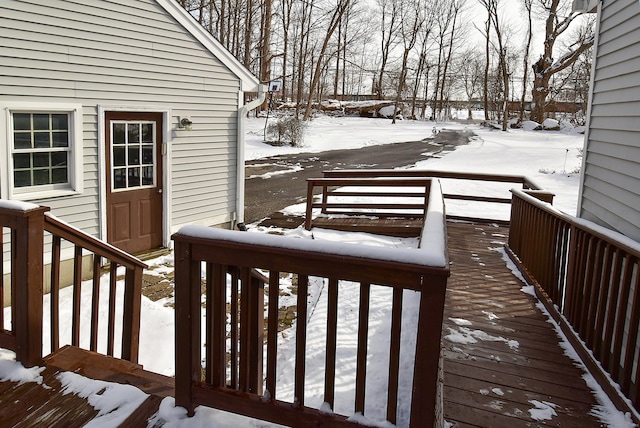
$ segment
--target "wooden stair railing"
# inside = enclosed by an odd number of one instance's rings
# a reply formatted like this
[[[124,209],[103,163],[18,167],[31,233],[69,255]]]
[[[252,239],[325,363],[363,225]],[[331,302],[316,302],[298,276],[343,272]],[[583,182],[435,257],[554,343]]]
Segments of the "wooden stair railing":
[[[85,251],[93,254],[91,313],[89,347],[91,351],[98,351],[98,336],[107,337],[106,354],[113,357],[116,338],[116,308],[117,270],[120,265],[125,268],[122,320],[121,358],[136,363],[138,358],[142,275],[145,264],[133,256],[91,236],[51,215],[48,208],[28,203],[0,200],[0,225],[2,229],[0,240],[3,255],[10,258],[10,270],[9,281],[11,301],[11,329],[5,329],[4,311],[0,311],[0,346],[15,351],[17,360],[28,366],[41,364],[43,349],[43,319],[44,261],[45,247],[51,254],[51,352],[60,348],[60,314],[59,301],[62,241],[67,241],[73,245],[73,295],[71,345],[80,346],[81,290],[83,280],[82,261]],[[109,309],[106,335],[99,335],[98,312],[100,298],[100,282],[103,261],[109,264]],[[0,283],[0,307],[4,308],[5,280]],[[0,266],[0,279],[5,277],[5,263]],[[51,243],[45,244],[49,234]]]
[[[99,331],[98,320],[98,313],[100,301],[100,284],[103,262],[108,264],[109,276],[108,309],[106,355],[114,356],[115,339],[118,267],[125,267],[124,283],[121,349],[120,358],[137,363],[139,350],[140,317],[143,270],[148,266],[135,257],[68,224],[47,213],[45,217],[45,230],[52,235],[51,302],[51,326],[52,352],[59,349],[59,308],[58,299],[60,287],[60,276],[59,278],[61,242],[65,240],[73,244],[74,248],[73,269],[73,296],[71,345],[80,347],[80,296],[82,281],[82,263],[83,253],[87,251],[93,254],[92,269],[92,291],[89,350],[97,352]]]

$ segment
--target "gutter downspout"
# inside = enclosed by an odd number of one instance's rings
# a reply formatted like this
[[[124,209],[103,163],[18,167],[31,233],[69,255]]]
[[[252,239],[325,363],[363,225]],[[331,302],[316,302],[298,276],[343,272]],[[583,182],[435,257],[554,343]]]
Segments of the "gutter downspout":
[[[244,219],[244,204],[245,182],[245,120],[247,113],[262,104],[266,98],[267,85],[258,84],[258,98],[246,104],[240,106],[238,110],[237,125],[237,172],[236,195],[236,218],[232,219],[231,228],[235,229],[236,224],[240,230],[245,230]],[[239,91],[239,104],[243,102],[244,91]]]

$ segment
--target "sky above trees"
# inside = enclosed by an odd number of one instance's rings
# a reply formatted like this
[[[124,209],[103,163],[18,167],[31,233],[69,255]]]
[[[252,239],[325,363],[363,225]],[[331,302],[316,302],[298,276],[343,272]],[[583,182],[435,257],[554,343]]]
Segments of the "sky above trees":
[[[427,105],[442,118],[446,117],[452,100],[469,102],[469,106],[480,104],[492,120],[513,116],[514,110],[525,111],[523,101],[535,101],[543,107],[555,102],[586,103],[590,73],[589,37],[593,31],[593,13],[581,16],[572,13],[570,0],[360,0],[180,0],[183,6],[248,68],[264,82],[280,79],[283,88],[275,99],[297,102],[297,115],[308,117],[312,104],[318,100],[343,96],[396,99],[417,118],[424,117]],[[544,98],[536,98],[533,68],[535,64],[543,75],[535,84],[545,86]],[[531,10],[531,36],[528,50],[529,24],[528,4]],[[572,59],[560,69],[558,62],[561,58]],[[470,84],[480,73],[482,77],[480,84]],[[575,50],[580,52],[574,57],[565,55]],[[515,110],[513,104],[518,102],[521,107]]]

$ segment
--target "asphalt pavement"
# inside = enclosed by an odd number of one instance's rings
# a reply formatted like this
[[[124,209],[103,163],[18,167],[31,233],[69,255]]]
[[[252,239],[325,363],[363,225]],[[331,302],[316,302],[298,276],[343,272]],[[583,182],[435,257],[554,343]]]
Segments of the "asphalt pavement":
[[[410,166],[429,157],[440,156],[460,145],[468,144],[474,134],[470,131],[459,131],[442,129],[436,136],[429,136],[422,140],[364,147],[359,149],[337,150],[315,153],[301,153],[263,158],[246,162],[245,201],[245,223],[253,223],[287,207],[305,201],[307,189],[306,179],[322,177],[322,171],[334,169],[358,169],[365,168],[388,169]],[[281,174],[268,174],[288,170],[293,172]]]

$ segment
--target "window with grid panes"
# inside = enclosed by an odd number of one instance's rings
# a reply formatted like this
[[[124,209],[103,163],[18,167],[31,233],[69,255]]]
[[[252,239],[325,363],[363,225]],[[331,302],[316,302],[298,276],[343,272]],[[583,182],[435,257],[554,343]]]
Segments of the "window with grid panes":
[[[69,182],[70,130],[69,113],[31,113],[15,112],[13,116],[13,183],[15,188],[60,184]]]
[[[115,191],[155,185],[155,158],[154,154],[155,146],[155,127],[153,122],[120,121],[112,121],[112,128],[112,190]]]
[[[5,151],[0,152],[0,197],[7,199],[34,200],[54,197],[76,195],[83,192],[83,108],[81,104],[51,103],[24,101],[0,102],[0,111],[4,112],[0,117],[0,128],[6,127],[8,133],[0,135],[0,146],[4,147]],[[2,141],[5,134],[7,139]]]

